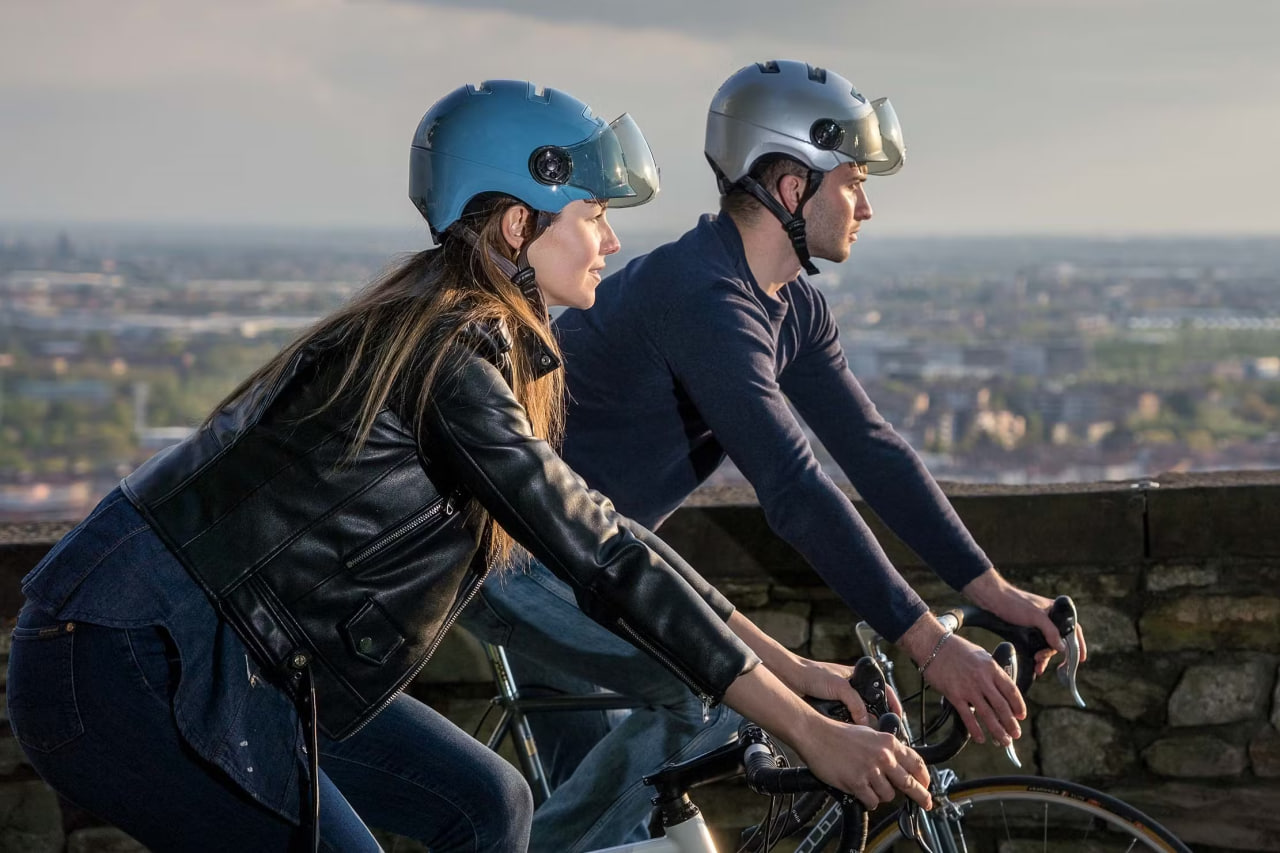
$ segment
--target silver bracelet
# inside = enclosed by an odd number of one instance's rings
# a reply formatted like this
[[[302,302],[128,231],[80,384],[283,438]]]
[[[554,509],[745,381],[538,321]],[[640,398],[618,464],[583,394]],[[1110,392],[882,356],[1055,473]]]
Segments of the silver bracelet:
[[[944,632],[937,642],[932,651],[925,661],[918,666],[918,673],[922,675],[928,667],[936,658],[946,641],[952,636],[953,632],[948,630]]]

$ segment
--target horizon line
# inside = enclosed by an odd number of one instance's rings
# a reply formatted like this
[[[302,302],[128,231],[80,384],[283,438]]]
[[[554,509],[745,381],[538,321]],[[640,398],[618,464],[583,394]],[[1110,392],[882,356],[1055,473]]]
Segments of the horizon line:
[[[53,219],[21,220],[0,218],[0,236],[9,231],[71,232],[75,229],[106,231],[138,231],[145,230],[176,233],[208,232],[212,235],[263,232],[280,236],[343,233],[351,234],[406,235],[412,232],[426,233],[425,223],[388,224],[322,223],[286,224],[267,222],[211,222],[189,221],[97,220]],[[1148,240],[1192,240],[1199,241],[1280,239],[1280,231],[1114,231],[922,231],[876,234],[876,242],[885,241],[926,239],[930,240],[1001,239],[1089,240],[1113,242]],[[625,231],[649,235],[665,232],[663,228],[650,226],[642,228],[626,228]]]

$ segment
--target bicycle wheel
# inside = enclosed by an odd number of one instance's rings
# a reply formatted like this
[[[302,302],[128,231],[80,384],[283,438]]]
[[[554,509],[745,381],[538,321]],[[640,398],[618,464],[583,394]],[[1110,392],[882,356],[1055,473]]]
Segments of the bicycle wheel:
[[[1104,793],[1066,781],[1036,777],[1013,776],[985,778],[955,784],[946,795],[953,808],[946,816],[935,799],[933,827],[938,836],[938,853],[1107,853],[1111,851],[1156,851],[1160,853],[1190,853],[1189,849],[1167,830],[1136,809]],[[919,853],[915,841],[903,838],[893,814],[878,822],[869,834],[866,853]]]

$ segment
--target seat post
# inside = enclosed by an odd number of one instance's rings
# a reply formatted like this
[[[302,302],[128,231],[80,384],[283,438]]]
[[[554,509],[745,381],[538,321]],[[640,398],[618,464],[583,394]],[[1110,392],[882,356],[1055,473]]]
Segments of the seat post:
[[[492,701],[502,709],[502,715],[487,746],[496,751],[503,736],[510,729],[512,743],[517,761],[532,791],[535,807],[546,801],[550,795],[550,787],[540,758],[529,722],[520,704],[520,692],[511,671],[511,667],[504,648],[496,644],[482,643],[499,694]]]

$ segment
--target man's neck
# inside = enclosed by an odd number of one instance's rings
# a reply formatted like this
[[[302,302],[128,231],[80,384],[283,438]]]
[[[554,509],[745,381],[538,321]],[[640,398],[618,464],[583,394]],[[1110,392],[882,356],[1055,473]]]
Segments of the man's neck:
[[[780,289],[799,275],[800,267],[795,251],[786,233],[771,215],[763,212],[754,222],[746,223],[735,217],[730,216],[739,232],[748,266],[758,285],[770,295],[775,295]]]

